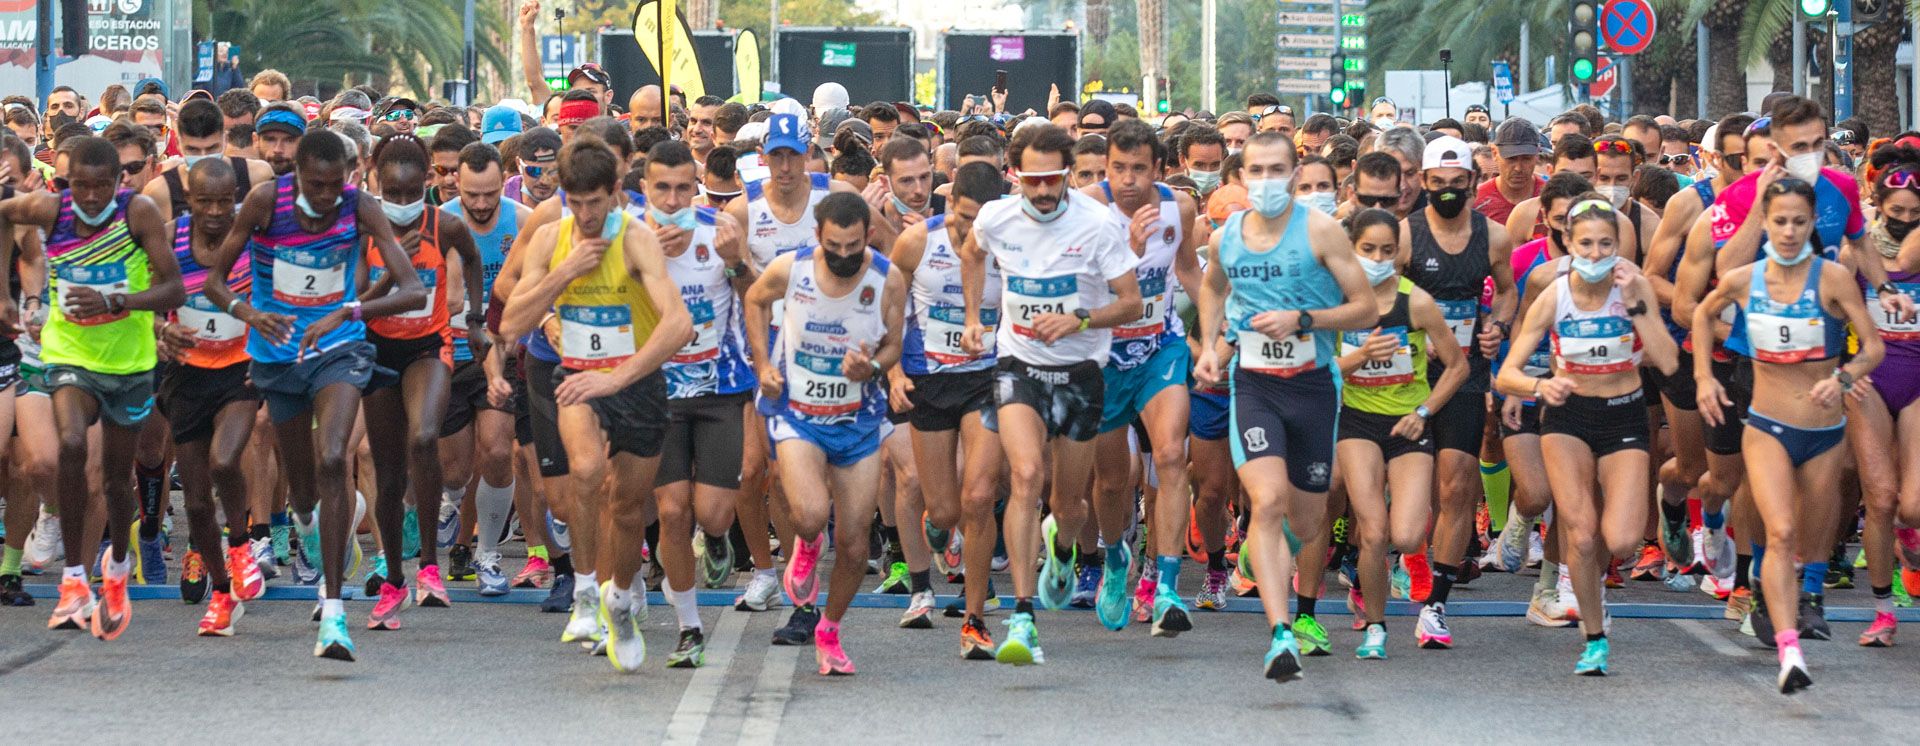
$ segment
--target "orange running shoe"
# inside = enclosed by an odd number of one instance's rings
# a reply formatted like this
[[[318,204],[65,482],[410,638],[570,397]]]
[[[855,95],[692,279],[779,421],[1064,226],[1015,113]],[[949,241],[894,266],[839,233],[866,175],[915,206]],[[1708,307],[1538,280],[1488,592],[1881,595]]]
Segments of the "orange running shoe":
[[[1189,558],[1197,563],[1206,561],[1207,553],[1205,541],[1200,529],[1196,507],[1190,507],[1189,524],[1186,540],[1186,547]]]
[[[76,630],[89,628],[96,606],[95,599],[91,589],[83,579],[75,578],[65,578],[59,588],[59,600],[48,624],[48,629],[63,629]]]
[[[187,551],[183,558],[179,584],[182,601],[190,605],[197,604],[205,599],[207,588],[207,570],[201,554],[196,551]]]
[[[1624,587],[1625,582],[1620,572],[1621,562],[1617,559],[1610,562],[1604,580],[1606,588],[1612,589],[1616,589]]]
[[[1630,572],[1631,579],[1638,581],[1656,581],[1661,579],[1661,570],[1666,563],[1665,554],[1657,543],[1649,543],[1642,546],[1638,559]]]
[[[244,604],[228,592],[215,590],[206,611],[198,626],[198,635],[203,636],[214,636],[231,637],[235,631],[234,626],[244,613]],[[238,550],[244,553],[246,549],[242,548]]]
[[[230,594],[236,601],[249,601],[258,598],[263,594],[265,581],[263,574],[249,548],[244,546],[227,548],[226,568],[230,578]]]
[[[1409,583],[1408,598],[1415,603],[1425,603],[1432,593],[1432,571],[1426,552],[1416,554],[1403,555],[1402,564],[1408,575]]]
[[[102,583],[100,608],[92,616],[92,634],[100,640],[109,641],[116,639],[124,632],[130,620],[131,606],[127,588],[128,577],[115,578],[110,575]]]
[[[963,658],[967,660],[995,660],[997,646],[985,626],[978,618],[969,618],[963,625],[960,631]]]

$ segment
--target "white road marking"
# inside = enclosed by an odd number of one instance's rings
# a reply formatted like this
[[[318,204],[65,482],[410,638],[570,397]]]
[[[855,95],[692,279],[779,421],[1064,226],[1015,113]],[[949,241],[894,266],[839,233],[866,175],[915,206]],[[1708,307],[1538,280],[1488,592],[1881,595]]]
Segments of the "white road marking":
[[[747,614],[721,613],[718,624],[711,630],[711,636],[707,642],[707,664],[694,672],[684,691],[683,696],[670,719],[664,741],[668,744],[696,744],[705,727],[725,680],[735,661],[735,652],[745,626]]]
[[[1696,619],[1671,619],[1670,622],[1718,653],[1732,657],[1746,657],[1749,651],[1728,640]]]
[[[773,646],[766,655],[743,721],[738,740],[739,744],[771,744],[775,742],[790,694],[798,659],[803,648],[799,646]]]

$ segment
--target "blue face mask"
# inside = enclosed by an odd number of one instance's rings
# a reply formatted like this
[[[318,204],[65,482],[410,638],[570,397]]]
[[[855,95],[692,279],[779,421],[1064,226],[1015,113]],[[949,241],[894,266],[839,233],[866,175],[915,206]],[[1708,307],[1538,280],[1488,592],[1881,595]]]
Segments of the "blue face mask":
[[[600,238],[604,240],[611,241],[618,235],[625,217],[624,211],[615,210],[607,215],[603,220]]]
[[[183,168],[187,169],[191,169],[198,163],[210,158],[220,157],[216,154],[210,154],[206,155],[193,155],[183,156]]]
[[[1291,190],[1291,176],[1284,178],[1270,178],[1248,181],[1246,185],[1250,206],[1257,212],[1267,218],[1276,218],[1290,207],[1293,197]]]
[[[693,230],[697,224],[696,214],[694,208],[690,206],[671,213],[666,213],[652,207],[648,207],[652,220],[658,225],[675,227],[688,231]]]
[[[381,202],[382,211],[390,221],[396,225],[409,225],[420,218],[425,208],[425,200],[421,199],[412,203],[400,204],[385,201]]]
[[[296,196],[296,205],[303,214],[312,219],[318,219],[322,217],[323,213],[315,209],[311,204],[304,193]],[[340,204],[341,198],[337,195],[327,209],[331,210]]]
[[[1212,193],[1221,183],[1221,174],[1219,170],[1212,171],[1190,170],[1187,173],[1202,194]]]
[[[1616,255],[1597,260],[1592,260],[1582,257],[1574,257],[1572,261],[1572,269],[1585,281],[1589,283],[1600,283],[1608,280],[1611,276],[1619,257]]]
[[[79,221],[88,226],[101,226],[107,223],[114,213],[117,200],[110,200],[98,213],[90,214],[85,211],[77,201],[72,201],[72,207],[74,214]]]
[[[1295,197],[1296,201],[1303,205],[1331,216],[1337,208],[1334,192],[1315,192]]]
[[[1395,275],[1395,263],[1391,260],[1377,261],[1361,256],[1356,257],[1364,272],[1370,285],[1377,285]]]
[[[1767,257],[1775,263],[1784,267],[1795,266],[1805,261],[1814,254],[1809,244],[1803,244],[1797,254],[1791,257],[1783,255],[1772,242],[1768,242],[1764,248]]]
[[[890,194],[889,197],[895,210],[897,215],[903,215],[920,212],[916,210],[899,198]]]
[[[1022,210],[1031,218],[1040,222],[1050,222],[1065,213],[1067,208],[1067,200],[1065,195],[1063,194],[1054,210],[1049,213],[1042,212],[1034,206],[1030,199],[1022,197],[1021,204]]]

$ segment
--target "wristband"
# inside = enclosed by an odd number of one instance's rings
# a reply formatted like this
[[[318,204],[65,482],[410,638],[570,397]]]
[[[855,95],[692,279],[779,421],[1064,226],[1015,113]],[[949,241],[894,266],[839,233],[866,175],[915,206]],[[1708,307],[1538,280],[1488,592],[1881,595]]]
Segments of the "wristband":
[[[232,316],[235,308],[242,300],[239,296],[235,296],[230,300],[225,309],[225,313],[230,316]]]
[[[362,305],[360,301],[354,300],[343,305],[350,311],[350,318],[352,321],[359,322],[363,320],[362,315]]]
[[[1898,286],[1891,281],[1884,282],[1876,288],[1877,293],[1882,295],[1901,294],[1902,292]]]

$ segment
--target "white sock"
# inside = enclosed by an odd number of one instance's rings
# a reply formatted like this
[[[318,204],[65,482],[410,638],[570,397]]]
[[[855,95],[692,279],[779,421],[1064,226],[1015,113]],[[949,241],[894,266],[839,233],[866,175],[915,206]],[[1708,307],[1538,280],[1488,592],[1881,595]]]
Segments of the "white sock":
[[[609,609],[633,608],[633,591],[621,588],[616,585],[611,585],[604,601]]]
[[[679,625],[681,629],[702,629],[702,624],[699,616],[696,590],[691,588],[684,590],[674,590],[669,581],[663,584],[663,593],[674,608]]]
[[[322,609],[322,619],[328,619],[344,615],[344,603],[342,599],[336,598],[324,598],[321,603]]]
[[[87,574],[85,566],[65,566],[62,575],[63,579],[75,579],[83,581],[87,581]]]
[[[131,573],[133,555],[130,550],[126,558],[117,561],[112,559],[110,550],[104,570],[106,577],[116,579],[126,579]]]
[[[755,568],[754,572],[756,576],[774,577],[777,572],[777,568],[764,568],[766,569]]]
[[[511,480],[504,486],[489,485],[484,478],[479,481],[475,497],[479,536],[477,543],[478,555],[495,552],[512,508],[514,486]]]
[[[598,587],[598,582],[594,573],[585,573],[575,572],[575,585],[576,593],[583,589],[593,589],[596,594]]]

